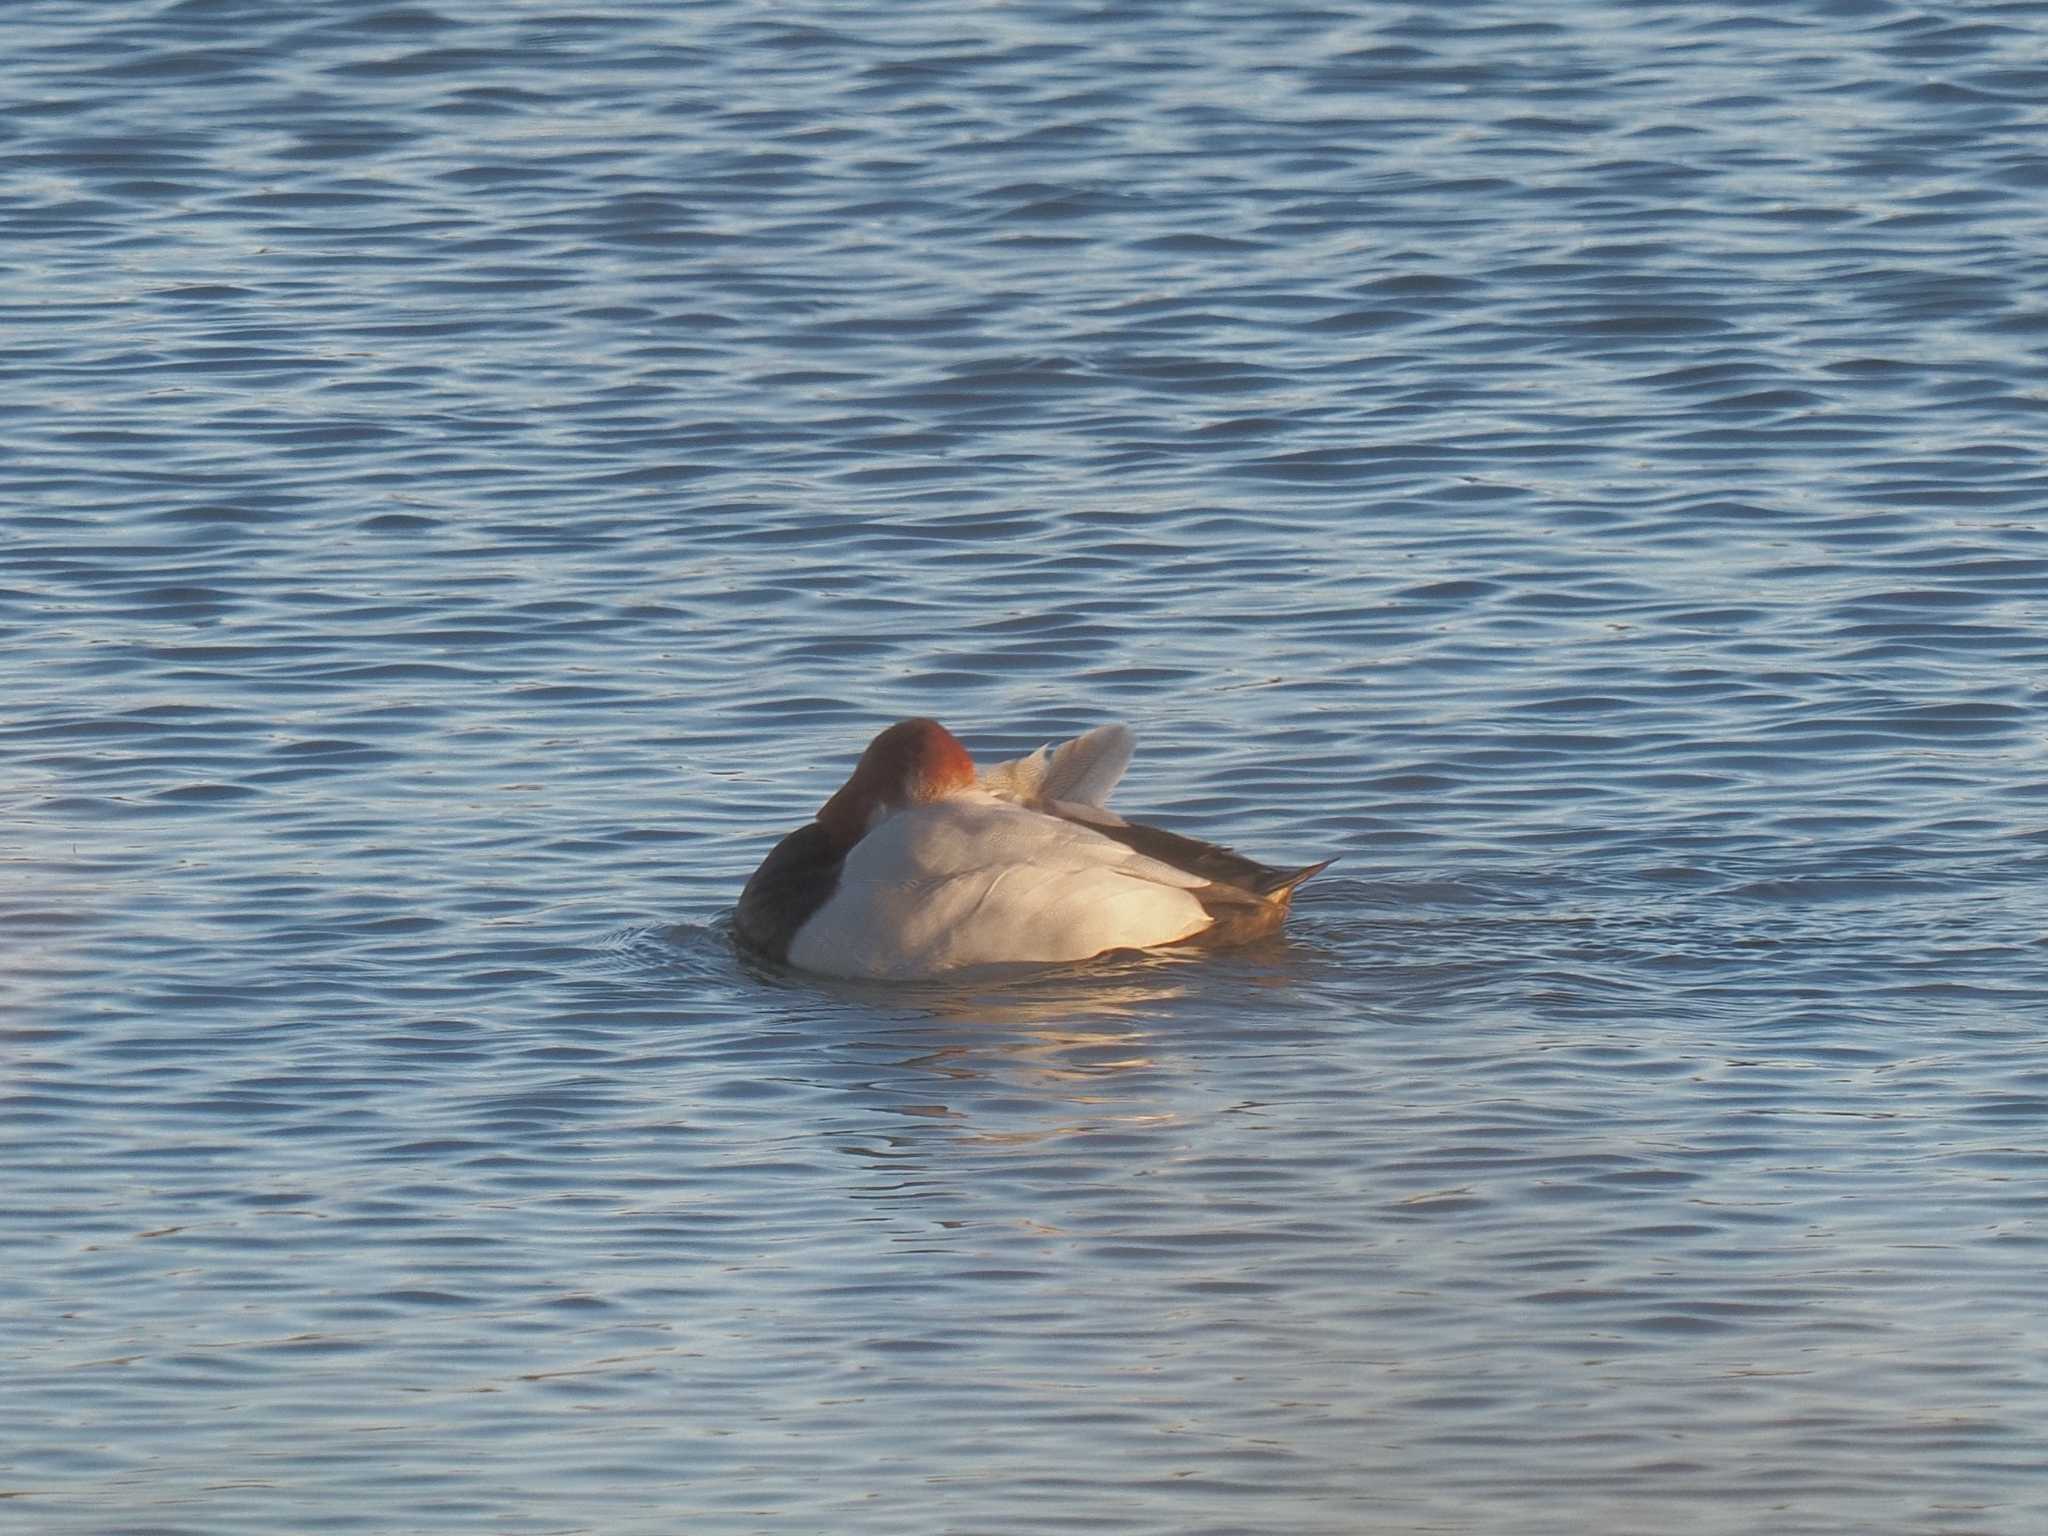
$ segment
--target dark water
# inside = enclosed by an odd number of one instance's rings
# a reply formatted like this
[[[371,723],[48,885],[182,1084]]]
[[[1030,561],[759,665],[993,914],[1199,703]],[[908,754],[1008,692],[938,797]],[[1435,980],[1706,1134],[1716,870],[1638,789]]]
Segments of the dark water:
[[[2038,1532],[2048,1420],[2048,753],[2048,7],[2032,4],[771,7],[719,4],[27,3],[0,11],[0,655],[0,1526],[40,1532],[1689,1533]],[[740,880],[886,721],[935,713],[992,756],[1124,717],[1142,739],[1120,806],[1276,861],[1338,855],[1285,942],[1208,963],[1118,961],[1001,988],[873,991],[753,973],[722,929]]]

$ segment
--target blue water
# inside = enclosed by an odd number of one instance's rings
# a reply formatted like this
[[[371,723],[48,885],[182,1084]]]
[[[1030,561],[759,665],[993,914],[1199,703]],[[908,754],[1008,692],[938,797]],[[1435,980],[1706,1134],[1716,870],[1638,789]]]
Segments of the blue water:
[[[42,1533],[1469,1533],[2030,1533],[2048,1505],[2048,1199],[2048,5],[929,6],[16,1],[0,21],[0,1526]],[[1141,740],[1119,807],[1275,862],[1342,861],[1305,890],[1286,940],[1209,961],[1118,960],[1000,987],[873,990],[763,973],[733,955],[725,924],[745,874],[836,785],[874,729],[932,713],[990,758],[1123,718]]]

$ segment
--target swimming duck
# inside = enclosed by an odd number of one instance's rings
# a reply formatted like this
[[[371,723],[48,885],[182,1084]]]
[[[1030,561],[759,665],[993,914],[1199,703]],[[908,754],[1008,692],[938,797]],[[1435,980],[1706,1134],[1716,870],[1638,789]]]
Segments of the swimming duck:
[[[1132,756],[1134,738],[1123,724],[1104,725],[1064,744],[980,772],[962,744],[938,722],[920,717],[893,724],[871,741],[848,780],[806,825],[782,839],[746,884],[734,915],[737,937],[753,951],[804,970],[841,977],[912,980],[980,966],[1071,962],[1119,949],[1240,943],[1280,928],[1295,888],[1330,861],[1290,870],[1268,867],[1207,842],[1125,820],[1104,806]]]

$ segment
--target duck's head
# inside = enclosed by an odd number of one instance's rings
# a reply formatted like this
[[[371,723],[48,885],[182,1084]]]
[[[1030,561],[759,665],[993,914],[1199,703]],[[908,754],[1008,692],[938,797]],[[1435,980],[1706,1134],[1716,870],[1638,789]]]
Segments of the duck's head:
[[[882,731],[870,742],[851,776],[817,813],[816,820],[840,847],[849,848],[860,840],[882,814],[925,803],[973,785],[977,776],[972,758],[962,744],[936,720],[918,718],[902,721]]]

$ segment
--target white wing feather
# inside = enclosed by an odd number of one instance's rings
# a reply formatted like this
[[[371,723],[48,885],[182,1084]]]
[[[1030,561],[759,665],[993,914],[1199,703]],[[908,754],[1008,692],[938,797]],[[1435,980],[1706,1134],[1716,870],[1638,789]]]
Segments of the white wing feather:
[[[1100,808],[1123,775],[1133,755],[1135,740],[1128,727],[1117,722],[1096,728],[1053,749],[1042,747],[1025,757],[1002,763],[980,773],[980,785],[986,790],[1024,804],[1058,801]]]

